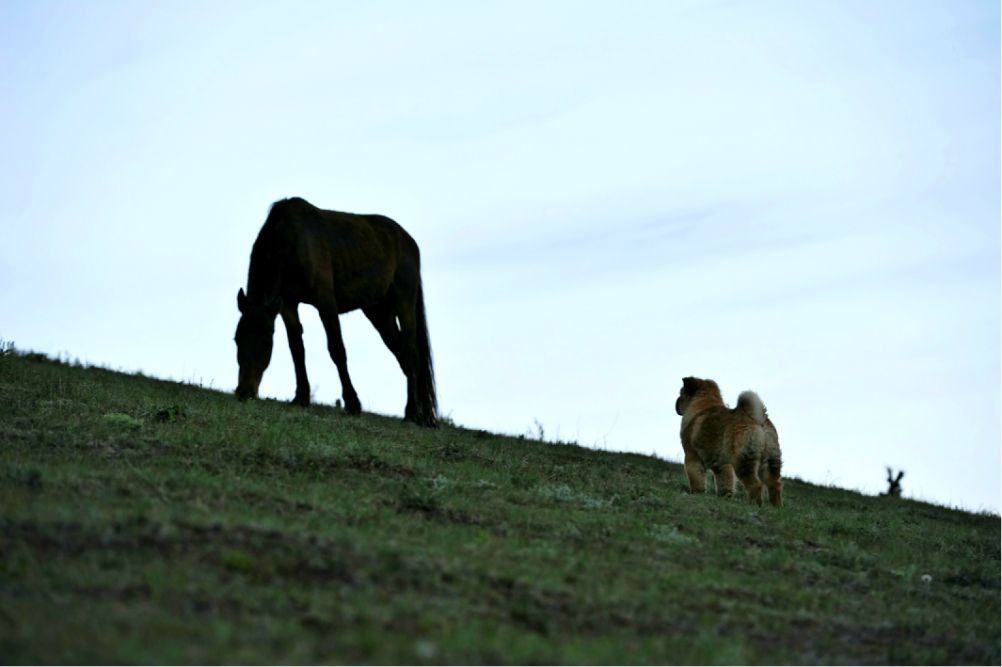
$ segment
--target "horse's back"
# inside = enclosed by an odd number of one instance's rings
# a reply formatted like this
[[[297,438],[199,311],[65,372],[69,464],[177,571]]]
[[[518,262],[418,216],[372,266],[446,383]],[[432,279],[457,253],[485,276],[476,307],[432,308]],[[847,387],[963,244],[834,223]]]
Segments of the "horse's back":
[[[394,246],[413,246],[416,250],[416,244],[407,232],[393,219],[381,214],[359,214],[318,208],[300,197],[293,197],[275,202],[264,227],[281,228],[284,233],[303,238],[312,243],[342,244],[353,243],[368,246],[370,250],[387,250]]]
[[[419,270],[417,245],[402,227],[389,217],[377,214],[359,214],[321,209],[298,197],[275,202],[261,234],[283,239],[291,260],[286,267],[291,286],[302,301],[313,303],[325,296],[325,291],[332,290],[342,312],[368,305],[385,297],[400,274],[406,276]]]

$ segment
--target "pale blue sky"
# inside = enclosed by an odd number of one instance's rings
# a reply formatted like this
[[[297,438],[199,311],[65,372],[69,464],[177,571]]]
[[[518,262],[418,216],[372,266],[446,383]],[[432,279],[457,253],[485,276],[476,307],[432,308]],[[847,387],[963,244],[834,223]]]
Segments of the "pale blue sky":
[[[884,489],[884,465],[903,467],[905,495],[976,509],[1000,509],[1000,137],[999,6],[996,1],[748,2],[252,3],[6,2],[0,5],[0,130],[6,159],[0,162],[0,337],[19,346],[231,390],[235,383],[235,291],[244,284],[251,245],[272,201],[297,194],[324,208],[389,214],[406,227],[422,247],[429,320],[443,412],[461,424],[519,434],[542,422],[549,437],[679,459],[678,421],[672,406],[683,375],[714,377],[730,402],[746,387],[759,391],[779,427],[788,475],[874,492]],[[344,317],[350,369],[365,409],[402,415],[406,387],[394,361],[360,313]],[[333,402],[341,393],[317,316],[303,306],[308,368],[318,401]],[[291,399],[295,381],[281,329],[264,394]]]

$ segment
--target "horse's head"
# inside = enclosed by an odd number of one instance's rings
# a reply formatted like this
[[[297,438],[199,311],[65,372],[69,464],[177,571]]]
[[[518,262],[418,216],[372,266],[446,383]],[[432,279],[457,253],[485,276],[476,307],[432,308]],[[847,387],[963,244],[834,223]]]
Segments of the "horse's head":
[[[889,486],[888,491],[884,495],[896,497],[900,497],[902,492],[901,486],[900,482],[904,475],[904,471],[900,471],[895,479],[891,468],[887,466],[887,479]]]
[[[241,316],[236,329],[235,340],[237,347],[237,358],[239,366],[239,376],[236,394],[240,400],[257,397],[259,385],[264,372],[269,365],[272,349],[275,318],[281,306],[281,298],[277,297],[263,303],[251,301],[240,288],[237,299]]]

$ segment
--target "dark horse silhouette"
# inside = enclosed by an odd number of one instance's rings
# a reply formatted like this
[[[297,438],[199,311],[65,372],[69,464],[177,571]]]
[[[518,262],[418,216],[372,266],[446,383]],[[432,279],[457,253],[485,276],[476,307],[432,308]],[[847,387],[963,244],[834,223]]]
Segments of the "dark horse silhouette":
[[[902,492],[900,482],[904,475],[904,471],[900,471],[895,479],[891,468],[887,466],[887,479],[889,486],[887,492],[880,494],[883,495],[895,497],[900,497]]]
[[[346,411],[357,415],[362,408],[348,371],[338,314],[361,308],[395,357],[407,378],[407,401],[404,419],[426,426],[437,425],[437,407],[432,359],[425,315],[418,244],[398,223],[381,215],[359,215],[320,209],[298,197],[275,202],[254,244],[251,255],[246,295],[241,288],[237,300],[241,314],[235,337],[239,367],[237,395],[241,400],[256,397],[261,378],[271,359],[275,317],[280,313],[285,325],[296,374],[295,404],[309,405],[310,397],[298,305],[305,302],[317,308],[326,331],[329,353],[338,369]]]

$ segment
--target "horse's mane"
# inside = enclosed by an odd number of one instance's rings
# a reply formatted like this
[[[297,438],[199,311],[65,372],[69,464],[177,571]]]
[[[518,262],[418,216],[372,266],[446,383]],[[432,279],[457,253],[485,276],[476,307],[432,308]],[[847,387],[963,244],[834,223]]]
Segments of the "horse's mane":
[[[248,275],[248,297],[259,303],[267,302],[280,294],[282,271],[291,249],[291,238],[286,227],[286,207],[280,206],[291,200],[282,200],[272,205],[268,216],[253,245]]]

